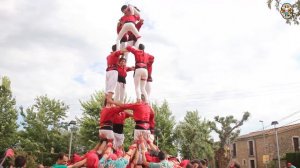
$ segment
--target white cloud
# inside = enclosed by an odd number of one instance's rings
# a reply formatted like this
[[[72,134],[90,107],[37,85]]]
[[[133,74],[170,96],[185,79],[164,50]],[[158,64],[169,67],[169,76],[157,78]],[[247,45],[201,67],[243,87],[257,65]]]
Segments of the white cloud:
[[[249,111],[252,115],[250,120],[243,128],[243,133],[262,127],[258,121],[264,119],[266,124],[274,120],[278,120],[291,113],[300,109],[297,101],[300,97],[299,60],[299,38],[296,38],[299,33],[298,27],[286,25],[277,11],[268,9],[266,3],[260,0],[246,1],[225,0],[216,2],[210,1],[188,1],[170,0],[160,1],[132,0],[128,2],[136,5],[142,10],[141,14],[145,20],[145,24],[141,31],[147,52],[155,56],[153,78],[154,76],[152,99],[161,102],[164,98],[169,102],[177,120],[183,119],[186,111],[198,109],[202,116],[211,119],[216,115],[233,115],[240,118],[243,111]],[[109,53],[111,45],[116,41],[116,23],[121,15],[120,7],[126,1],[99,1],[95,0],[86,2],[78,0],[67,1],[51,0],[32,3],[31,1],[4,1],[0,2],[1,33],[0,38],[0,75],[6,75],[11,78],[13,90],[19,104],[26,106],[32,104],[35,97],[44,94],[64,100],[71,106],[69,118],[73,118],[81,113],[78,99],[87,100],[93,92],[104,88],[105,58]],[[131,73],[128,73],[128,95],[135,98]],[[298,116],[284,120],[287,124]],[[130,57],[129,65],[133,63],[133,57]]]

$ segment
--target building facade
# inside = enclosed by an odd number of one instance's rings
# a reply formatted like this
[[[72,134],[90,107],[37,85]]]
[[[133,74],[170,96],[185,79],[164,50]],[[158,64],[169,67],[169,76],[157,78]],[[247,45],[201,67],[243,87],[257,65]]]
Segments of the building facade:
[[[242,168],[264,168],[268,167],[270,168],[272,164],[278,167],[277,149],[276,143],[275,128],[272,129],[268,129],[264,131],[259,131],[240,136],[231,144],[231,155],[233,159],[238,161]],[[300,152],[300,123],[298,124],[290,125],[276,128],[277,129],[278,139],[280,158],[285,157],[285,154],[291,152]],[[285,167],[285,161],[281,161],[281,167]]]

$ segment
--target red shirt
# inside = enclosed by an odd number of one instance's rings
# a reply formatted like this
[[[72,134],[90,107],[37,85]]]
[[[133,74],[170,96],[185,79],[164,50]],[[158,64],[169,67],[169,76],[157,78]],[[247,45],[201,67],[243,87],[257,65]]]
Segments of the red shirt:
[[[135,27],[138,29],[136,30],[140,30],[141,26],[143,25],[143,21],[139,21],[139,22],[135,24]],[[123,24],[121,23],[117,25],[117,32],[118,34],[121,30],[123,26]],[[133,33],[131,31],[128,32]],[[137,20],[139,20],[138,18]],[[121,21],[121,20],[120,19],[120,21]]]
[[[119,56],[123,53],[120,51],[116,51],[114,52],[110,52],[112,53],[108,56],[107,57],[107,67],[106,71],[113,70],[117,70],[117,65],[119,61]]]
[[[148,77],[147,81],[150,82],[154,81],[152,79],[152,75],[151,77],[152,73],[152,65],[154,61],[154,56],[153,56],[149,54],[149,57],[147,65]]]
[[[122,77],[126,77],[127,76],[127,72],[134,70],[134,68],[128,67],[126,67],[118,66],[117,71],[118,69],[118,75]]]
[[[130,104],[124,105],[124,106],[125,109],[129,109],[133,110],[133,117],[135,121],[142,121],[149,122],[150,117],[151,107],[147,104],[141,103],[137,103],[135,104]]]
[[[136,68],[142,67],[137,65],[140,64],[141,64],[145,66],[146,69],[149,57],[149,54],[146,53],[142,50],[138,50],[132,47],[133,46],[128,46],[126,49],[130,52],[134,54],[135,58],[136,66],[137,66]]]
[[[123,109],[119,107],[111,107],[109,108],[105,107],[103,108],[102,109],[100,115],[100,119],[99,124],[100,122],[100,127],[104,126],[105,125],[112,125],[112,121],[115,115],[123,111]]]
[[[98,168],[98,166],[99,160],[98,155],[97,155],[95,150],[93,150],[89,151],[89,152],[85,154],[84,158],[88,159],[87,160],[86,163],[86,167],[89,168]]]
[[[131,22],[135,23],[139,18],[134,15],[125,15],[120,18],[120,22],[123,24],[127,22]]]
[[[151,162],[158,163],[160,162],[159,158],[154,156],[151,156],[149,152],[145,152],[145,155],[147,162]]]
[[[150,108],[151,112],[150,110],[150,116],[149,121],[150,129],[154,129],[155,127],[155,113],[152,108]]]
[[[114,123],[112,124],[123,124],[124,126],[125,119],[129,118],[130,116],[130,115],[124,112],[119,112],[121,113],[115,114],[115,115],[112,122]]]

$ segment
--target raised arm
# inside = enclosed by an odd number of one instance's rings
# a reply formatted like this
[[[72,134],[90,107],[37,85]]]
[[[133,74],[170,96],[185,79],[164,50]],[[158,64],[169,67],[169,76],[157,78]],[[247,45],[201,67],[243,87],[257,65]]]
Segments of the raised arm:
[[[126,115],[125,118],[133,117],[133,116],[132,112],[126,111],[124,111]]]
[[[141,146],[142,153],[143,165],[146,165],[144,166],[149,167],[149,162],[147,162],[146,155],[144,154],[148,151],[147,150],[144,144],[144,143],[141,143],[140,147]]]
[[[137,165],[139,158],[139,150],[136,150],[133,161],[131,161],[135,164],[133,165]]]
[[[127,72],[135,70],[135,67],[133,66],[131,67],[126,67],[126,70]]]
[[[114,56],[117,57],[118,57],[123,54],[123,51],[119,50],[119,51],[114,52]]]
[[[138,50],[137,50],[131,46],[127,46],[126,49],[128,51],[134,54],[136,54]]]

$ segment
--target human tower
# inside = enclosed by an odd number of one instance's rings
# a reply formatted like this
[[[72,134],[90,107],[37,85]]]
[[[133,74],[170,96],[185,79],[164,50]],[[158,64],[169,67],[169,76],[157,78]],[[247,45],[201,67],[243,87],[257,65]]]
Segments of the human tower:
[[[123,5],[121,9],[124,15],[120,19],[117,28],[118,37],[117,35],[116,44],[112,46],[112,51],[107,58],[106,81],[105,90],[105,106],[100,113],[100,125],[99,136],[112,142],[114,150],[122,147],[124,141],[123,126],[126,118],[132,117],[135,121],[134,140],[138,140],[138,137],[142,135],[146,139],[153,139],[153,135],[151,135],[151,130],[153,134],[155,122],[154,121],[154,112],[150,106],[149,99],[151,88],[152,76],[151,78],[152,66],[154,60],[153,56],[145,52],[145,45],[141,43],[141,36],[139,32],[140,29],[143,24],[143,20],[140,16],[139,9],[131,5]],[[126,84],[127,71],[134,71],[134,82],[136,97],[136,103],[130,104],[123,104],[124,100]],[[133,54],[135,61],[135,66],[131,67],[126,67],[126,62],[129,57],[129,53]],[[125,110],[130,110],[134,113],[129,112]]]
[[[111,140],[115,149],[122,147],[124,141],[123,126],[125,119],[129,117],[133,118],[136,124],[134,132],[134,139],[138,141],[138,136],[142,134],[147,140],[151,135],[151,129],[154,130],[154,113],[150,105],[149,100],[152,79],[151,74],[154,57],[144,51],[146,45],[140,44],[141,36],[139,32],[140,29],[143,24],[143,20],[140,16],[139,9],[131,5],[124,5],[120,8],[124,15],[121,17],[117,26],[117,32],[118,34],[116,44],[112,46],[112,51],[107,58],[106,81],[105,90],[105,106],[100,113],[100,127],[99,134],[100,138]],[[136,97],[136,103],[132,104],[124,104],[127,71],[134,71],[134,82]],[[135,66],[131,67],[126,67],[126,62],[129,57],[129,53],[132,53],[135,59]],[[126,109],[134,111],[133,113],[125,112]]]
[[[112,47],[112,51],[107,57],[107,62],[105,86],[105,101],[104,106],[100,112],[100,125],[99,134],[100,142],[94,149],[90,151],[82,158],[69,167],[78,167],[85,165],[89,168],[108,167],[123,168],[130,166],[132,164],[132,160],[139,151],[146,151],[146,147],[153,147],[155,120],[154,122],[155,114],[150,104],[149,99],[151,88],[152,79],[151,75],[152,71],[152,65],[154,61],[154,57],[144,51],[145,49],[145,45],[141,43],[141,36],[139,31],[143,24],[143,20],[140,16],[139,10],[137,7],[130,5],[124,5],[120,8],[124,15],[120,19],[117,28],[117,32],[118,34],[116,42]],[[127,71],[134,71],[134,82],[136,97],[136,103],[126,104],[124,101]],[[124,151],[123,144],[125,138],[123,133],[124,121],[131,116],[135,122],[134,136],[133,141],[127,152]],[[135,62],[135,66],[131,67],[126,67],[126,62],[131,54],[134,56]],[[143,160],[142,162],[138,164],[143,164]]]

